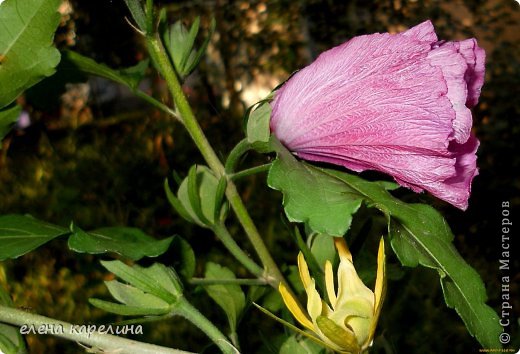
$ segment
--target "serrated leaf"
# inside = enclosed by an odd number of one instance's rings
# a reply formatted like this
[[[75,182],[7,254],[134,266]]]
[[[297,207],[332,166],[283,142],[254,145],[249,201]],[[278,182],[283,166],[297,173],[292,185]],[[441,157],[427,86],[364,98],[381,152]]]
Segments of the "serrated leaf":
[[[60,15],[57,10],[61,0],[25,0],[21,1],[7,0],[0,5],[0,81],[0,108],[4,107],[11,103],[24,91],[44,78],[53,74],[60,59],[60,53],[53,45],[53,37],[60,21]]]
[[[363,198],[357,191],[336,178],[324,174],[310,165],[301,163],[294,158],[290,152],[283,147],[280,143],[276,141],[272,143],[277,145],[277,158],[273,163],[269,171],[268,184],[271,188],[281,191],[284,197],[283,202],[285,212],[289,220],[293,222],[304,222],[314,231],[335,236],[342,236],[349,229],[353,215],[361,205]]]
[[[69,248],[77,252],[95,254],[113,252],[129,258],[133,260],[138,260],[144,257],[156,257],[167,251],[174,237],[169,237],[162,240],[157,240],[136,228],[126,227],[110,227],[102,228],[87,232],[83,231],[74,224],[71,228],[72,233],[68,242]]]
[[[12,214],[8,215],[0,216],[0,243],[3,247],[0,247],[0,260],[4,260],[8,258],[16,258],[29,252],[59,236],[65,235],[69,233],[67,229],[60,226],[50,224],[28,216]]]
[[[440,214],[430,206],[419,204],[407,204],[395,198],[387,191],[388,185],[364,180],[360,177],[343,172],[321,168],[297,161],[285,148],[278,146],[278,161],[273,164],[275,176],[269,176],[270,184],[284,193],[284,203],[287,213],[294,221],[306,221],[315,232],[323,232],[327,229],[336,229],[332,235],[337,235],[347,228],[343,215],[339,215],[331,211],[324,214],[317,213],[317,208],[325,208],[328,212],[327,203],[341,206],[349,200],[356,203],[362,200],[370,207],[377,208],[387,217],[391,244],[401,263],[406,266],[416,266],[420,264],[437,270],[440,276],[446,302],[448,306],[454,308],[463,320],[469,332],[486,348],[501,347],[498,339],[502,329],[498,321],[498,317],[494,310],[486,304],[487,297],[483,283],[479,276],[463,259],[452,244],[453,236],[447,224]],[[343,212],[351,213],[352,209],[343,208]],[[306,192],[298,192],[298,187]],[[303,187],[313,185],[312,189]]]
[[[243,310],[245,306],[245,296],[240,286],[235,284],[222,284],[218,285],[209,285],[204,287],[208,294],[225,312],[227,317],[231,332],[232,333],[236,332],[237,321],[240,314]],[[235,279],[235,276],[233,272],[227,268],[211,262],[208,262],[206,266],[205,277],[207,279]]]
[[[0,109],[0,142],[10,130],[13,125],[17,121],[22,109],[22,107],[18,105],[11,106]],[[1,151],[1,144],[0,149]]]
[[[103,64],[98,63],[92,59],[84,56],[76,52],[67,50],[63,52],[63,57],[60,71],[61,70],[78,71],[88,74],[102,77],[126,86],[132,89],[136,89],[144,77],[149,64],[148,60],[142,61],[132,67],[120,69],[119,70],[113,69]]]
[[[257,143],[265,143],[269,142],[270,136],[270,128],[269,126],[271,113],[272,109],[268,101],[264,101],[257,106],[253,111],[249,113],[246,130],[247,134],[247,138],[248,142],[252,144]]]

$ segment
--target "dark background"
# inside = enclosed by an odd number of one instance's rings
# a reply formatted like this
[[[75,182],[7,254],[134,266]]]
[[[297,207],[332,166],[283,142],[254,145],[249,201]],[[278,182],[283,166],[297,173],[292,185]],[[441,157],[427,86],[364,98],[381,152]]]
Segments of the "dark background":
[[[457,40],[473,37],[487,50],[486,79],[479,104],[474,110],[474,133],[481,141],[478,164],[481,173],[474,181],[470,206],[465,213],[426,195],[417,196],[403,190],[402,197],[431,203],[445,215],[454,233],[457,249],[484,279],[492,307],[500,312],[501,278],[505,273],[500,271],[502,202],[509,202],[513,225],[511,237],[518,233],[516,217],[520,200],[519,161],[520,7],[514,0],[482,1],[382,0],[368,1],[163,1],[171,21],[181,19],[188,24],[199,14],[204,34],[213,15],[218,26],[206,58],[185,86],[194,110],[216,151],[224,157],[242,137],[242,116],[246,107],[260,99],[295,70],[309,63],[322,51],[360,34],[379,32],[398,32],[431,18],[440,39]],[[234,262],[211,233],[183,222],[167,204],[161,182],[174,170],[183,176],[192,164],[203,162],[183,128],[117,86],[97,79],[81,85],[82,78],[65,71],[33,87],[22,100],[33,121],[30,127],[10,133],[0,152],[0,213],[27,213],[44,220],[66,226],[73,220],[84,229],[130,224],[160,238],[178,233],[190,241],[198,257],[198,276],[202,274],[205,261],[212,260],[233,268],[240,277],[248,273]],[[470,337],[457,314],[445,306],[437,274],[430,270],[394,268],[376,342],[376,353],[478,353],[478,343]],[[88,297],[107,297],[102,281],[107,278],[96,257],[70,253],[64,240],[56,240],[37,251],[4,264],[8,279],[6,283],[17,305],[47,316],[77,323],[100,323],[115,320],[87,304]],[[128,15],[122,0],[76,0],[62,6],[63,19],[55,41],[60,49],[70,48],[115,68],[133,65],[147,56],[142,41],[125,20]],[[297,248],[281,221],[280,194],[265,187],[265,175],[258,175],[240,183],[240,189],[276,260],[294,266]],[[139,339],[188,350],[214,352],[203,335],[181,318],[145,326],[145,336]],[[243,353],[269,352],[265,337],[272,344],[282,340],[283,328],[251,308],[238,327]],[[507,332],[513,334],[512,348],[519,348],[518,255],[513,247],[510,276],[511,294],[514,308]],[[75,353],[80,349],[75,344],[48,337],[28,336],[33,353]],[[200,288],[188,287],[187,297],[224,329],[227,321]],[[143,87],[166,103],[170,102],[164,84],[152,69]],[[244,243],[239,227],[230,220],[230,230]],[[265,157],[252,155],[248,163],[265,162]],[[168,253],[158,260],[171,264],[173,255]]]

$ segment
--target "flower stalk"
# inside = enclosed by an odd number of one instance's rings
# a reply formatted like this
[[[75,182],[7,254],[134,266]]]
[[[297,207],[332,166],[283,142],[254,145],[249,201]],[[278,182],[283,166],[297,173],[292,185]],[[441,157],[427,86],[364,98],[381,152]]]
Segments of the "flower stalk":
[[[147,47],[151,57],[157,65],[160,72],[166,80],[169,89],[174,101],[176,109],[186,129],[207,163],[218,178],[225,175],[225,170],[223,165],[207,139],[193,113],[174,70],[159,37],[155,34],[146,36]],[[226,190],[226,195],[230,204],[263,265],[270,284],[275,288],[280,283],[287,284],[277,265],[272,257],[249,214],[239,194],[235,184],[228,175],[228,182]]]

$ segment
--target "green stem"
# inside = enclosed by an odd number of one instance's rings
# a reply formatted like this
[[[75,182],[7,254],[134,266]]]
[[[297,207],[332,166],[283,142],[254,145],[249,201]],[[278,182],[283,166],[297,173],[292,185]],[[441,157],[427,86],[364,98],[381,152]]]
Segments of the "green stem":
[[[233,180],[235,180],[248,176],[264,172],[267,172],[270,168],[272,164],[273,163],[268,163],[261,165],[257,166],[237,172],[230,175],[228,176]]]
[[[176,74],[173,69],[165,50],[158,36],[146,36],[149,54],[155,62],[167,83],[177,109],[187,130],[195,144],[201,153],[208,165],[218,177],[225,175],[224,167],[204,134],[193,113],[180,84]],[[240,223],[263,264],[266,273],[269,277],[269,282],[272,286],[277,287],[279,283],[287,284],[284,278],[261,237],[242,200],[234,183],[229,178],[226,190],[226,195]]]
[[[175,309],[174,314],[182,316],[191,322],[206,334],[220,349],[223,353],[228,354],[232,354],[237,352],[236,348],[231,344],[225,335],[194,307],[185,299],[183,297],[177,308]]]
[[[142,99],[153,106],[166,113],[172,116],[180,122],[182,122],[180,118],[176,113],[176,112],[166,105],[154,98],[142,91],[138,89],[136,89],[132,91],[136,96]]]
[[[96,332],[88,330],[88,325],[86,325],[86,329],[82,329],[76,325],[12,308],[0,305],[0,322],[18,326],[28,326],[22,328],[30,332],[33,328],[38,334],[38,329],[49,334],[62,338],[75,341],[95,348],[101,352],[112,352],[120,354],[131,354],[135,353],[150,354],[194,354],[192,353],[183,351],[140,342],[113,335]]]
[[[193,285],[220,285],[231,284],[251,286],[258,286],[267,285],[266,279],[210,279],[202,278],[192,278],[189,282]]]
[[[224,245],[236,259],[248,269],[251,273],[260,278],[264,277],[264,270],[251,259],[242,249],[235,241],[229,233],[226,227],[220,224],[217,224],[211,228]]]
[[[225,170],[227,174],[233,173],[237,166],[242,156],[251,149],[251,145],[247,139],[243,139],[232,149],[228,156],[227,160],[225,164]]]

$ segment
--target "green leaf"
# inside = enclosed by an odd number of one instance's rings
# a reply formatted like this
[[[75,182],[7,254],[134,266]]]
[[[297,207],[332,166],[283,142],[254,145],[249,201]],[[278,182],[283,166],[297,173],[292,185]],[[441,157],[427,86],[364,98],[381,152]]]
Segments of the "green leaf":
[[[307,222],[313,231],[336,235],[340,235],[348,229],[352,214],[363,200],[367,206],[379,209],[387,218],[391,245],[403,265],[408,266],[415,266],[419,264],[438,270],[447,305],[455,309],[463,320],[469,332],[486,348],[501,347],[498,339],[502,329],[498,322],[498,317],[492,308],[486,305],[487,298],[484,285],[478,274],[463,259],[452,244],[453,236],[447,224],[440,214],[430,206],[419,204],[407,204],[393,197],[386,189],[393,186],[383,183],[366,181],[359,177],[343,172],[316,167],[297,161],[283,146],[277,146],[278,158],[274,163],[268,179],[270,185],[284,193],[284,204],[290,220]],[[331,206],[342,208],[342,213],[331,210]],[[352,208],[345,207],[350,201]],[[320,213],[320,209],[327,211]]]
[[[8,258],[16,258],[29,252],[59,236],[68,234],[70,232],[65,228],[54,225],[26,216],[12,214],[8,215],[0,216],[0,243],[3,247],[0,247],[0,260],[4,260]]]
[[[99,299],[92,298],[88,300],[92,305],[101,309],[107,312],[114,313],[119,315],[128,316],[149,316],[153,315],[158,316],[163,315],[168,312],[163,309],[146,308],[126,305],[111,302]]]
[[[194,56],[193,50],[195,42],[196,37],[199,31],[200,23],[200,18],[201,17],[197,16],[192,24],[189,31],[187,35],[184,39],[184,43],[181,43],[184,51],[180,63],[179,67],[183,68],[183,71],[187,72],[187,66],[190,56],[193,61],[193,54]]]
[[[18,105],[15,105],[0,109],[0,142],[10,130],[13,124],[17,121],[22,109],[22,107]],[[0,148],[1,150],[1,145]]]
[[[0,353],[11,354],[27,354],[23,338],[20,333],[19,329],[16,327],[1,323],[0,324]],[[13,307],[14,306],[9,294],[0,286],[0,305]]]
[[[172,253],[172,261],[174,268],[178,270],[178,273],[186,279],[191,279],[195,273],[196,265],[196,261],[195,254],[192,248],[188,242],[181,237],[175,234],[170,249]]]
[[[211,38],[214,32],[216,27],[216,23],[214,18],[212,18],[209,29],[208,34],[204,41],[202,45],[199,49],[195,55],[193,51],[191,55],[190,56],[190,60],[188,61],[188,65],[186,71],[186,72],[191,73],[196,67],[199,63],[206,51],[209,44]]]
[[[279,354],[315,354],[324,353],[325,349],[311,340],[306,338],[298,338],[294,335],[287,338],[280,348]]]
[[[202,211],[201,200],[201,195],[199,195],[199,183],[198,179],[199,175],[197,172],[197,166],[193,165],[189,170],[188,179],[187,177],[188,187],[188,196],[189,204],[192,208],[193,211],[202,224],[208,225],[212,223],[212,222],[208,220],[214,220],[213,216],[215,212],[213,210],[213,215],[211,215],[209,219],[206,216]]]
[[[60,15],[57,10],[61,0],[25,0],[21,1],[7,0],[0,5],[0,80],[0,108],[5,107],[16,99],[22,92],[53,73],[60,60],[60,53],[53,45],[53,37],[60,21]]]
[[[210,297],[223,309],[227,316],[231,332],[235,334],[238,318],[245,306],[245,296],[240,286],[235,284],[223,284],[221,285],[209,285],[204,287]],[[227,268],[211,262],[208,262],[206,266],[205,277],[207,279],[235,279],[235,276],[233,272]]]
[[[162,310],[168,313],[169,304],[163,300],[151,294],[148,294],[130,285],[121,283],[115,280],[110,281],[104,281],[110,293],[115,299],[124,304],[130,306]]]
[[[187,211],[184,207],[181,201],[175,196],[173,192],[172,192],[167,179],[165,179],[164,184],[164,188],[167,198],[169,202],[178,214],[186,220],[192,223],[194,222],[194,220]]]
[[[213,220],[218,221],[222,213],[221,213],[225,198],[225,193],[227,186],[227,180],[226,176],[221,176],[221,177],[218,183],[215,193],[215,198],[214,213]]]
[[[165,46],[169,54],[178,75],[183,78],[190,74],[196,67],[205,53],[211,37],[215,29],[216,25],[215,20],[212,19],[208,33],[208,34],[198,51],[195,50],[195,40],[200,28],[200,17],[196,17],[189,31],[187,29],[180,20],[174,23],[174,24],[164,30],[163,37]]]
[[[334,244],[333,238],[329,235],[317,233],[310,235],[308,240],[310,244],[310,249],[321,269],[324,271],[324,266],[326,261],[329,260],[333,265],[337,253]]]
[[[146,16],[141,5],[140,0],[124,0],[132,16],[140,30],[144,32],[146,31]]]
[[[197,166],[197,168],[191,168],[188,177],[184,179],[179,188],[177,195],[178,199],[189,216],[197,224],[204,227],[211,227],[216,221],[216,215],[224,215],[227,208],[225,203],[221,203],[220,211],[214,210],[217,204],[216,201],[220,196],[222,184],[219,189],[219,181],[211,171],[205,166]]]
[[[250,113],[247,121],[247,125],[246,129],[248,142],[252,144],[257,143],[265,143],[269,142],[270,136],[270,128],[269,126],[271,113],[272,109],[268,101],[263,101]]]
[[[414,267],[418,264],[438,270],[446,302],[449,307],[454,308],[464,322],[470,334],[476,337],[482,346],[486,348],[501,347],[498,339],[503,327],[499,325],[497,313],[486,304],[487,297],[484,285],[478,273],[466,263],[453,245],[453,234],[443,217],[432,207],[422,204],[407,204],[395,198],[382,186],[376,183],[366,181],[356,176],[336,171],[325,171],[330,175],[335,176],[359,191],[364,197],[368,205],[377,208],[385,214],[389,221],[389,234],[392,247],[394,251],[403,265]]]
[[[174,304],[182,293],[182,287],[171,270],[162,264],[156,263],[148,268],[144,268],[137,265],[129,266],[117,260],[115,261],[101,261],[101,264],[108,270],[131,285],[145,292],[156,296],[170,304]]]
[[[287,150],[277,141],[272,141],[277,149],[278,156],[271,166],[268,177],[268,184],[272,189],[280,190],[283,194],[283,205],[288,219],[293,222],[305,222],[314,231],[335,236],[342,236],[349,228],[352,220],[352,216],[359,208],[363,200],[363,196],[346,184],[336,178],[327,175],[310,165],[301,163],[294,158],[291,153]]]
[[[113,69],[103,64],[98,63],[92,59],[84,56],[76,52],[67,50],[63,52],[63,57],[61,66],[61,70],[78,71],[88,74],[102,77],[124,85],[132,89],[136,89],[143,78],[149,65],[149,61],[145,60],[140,62],[135,66],[118,70]]]
[[[452,243],[454,237],[444,219],[432,208],[426,205],[416,204],[403,209],[400,214],[390,220],[389,233],[392,247],[403,265],[412,267],[420,265],[438,270],[446,303],[450,308],[454,308],[464,322],[470,334],[476,337],[484,348],[500,348],[499,336],[502,331],[497,314],[492,308],[486,305],[487,297],[484,285],[478,273],[465,262]]]
[[[144,257],[156,257],[167,251],[174,237],[170,237],[161,240],[157,240],[136,228],[126,227],[110,227],[102,228],[87,232],[84,231],[75,225],[71,225],[72,234],[68,242],[69,248],[77,252],[95,254],[114,252],[134,260],[138,260]]]

